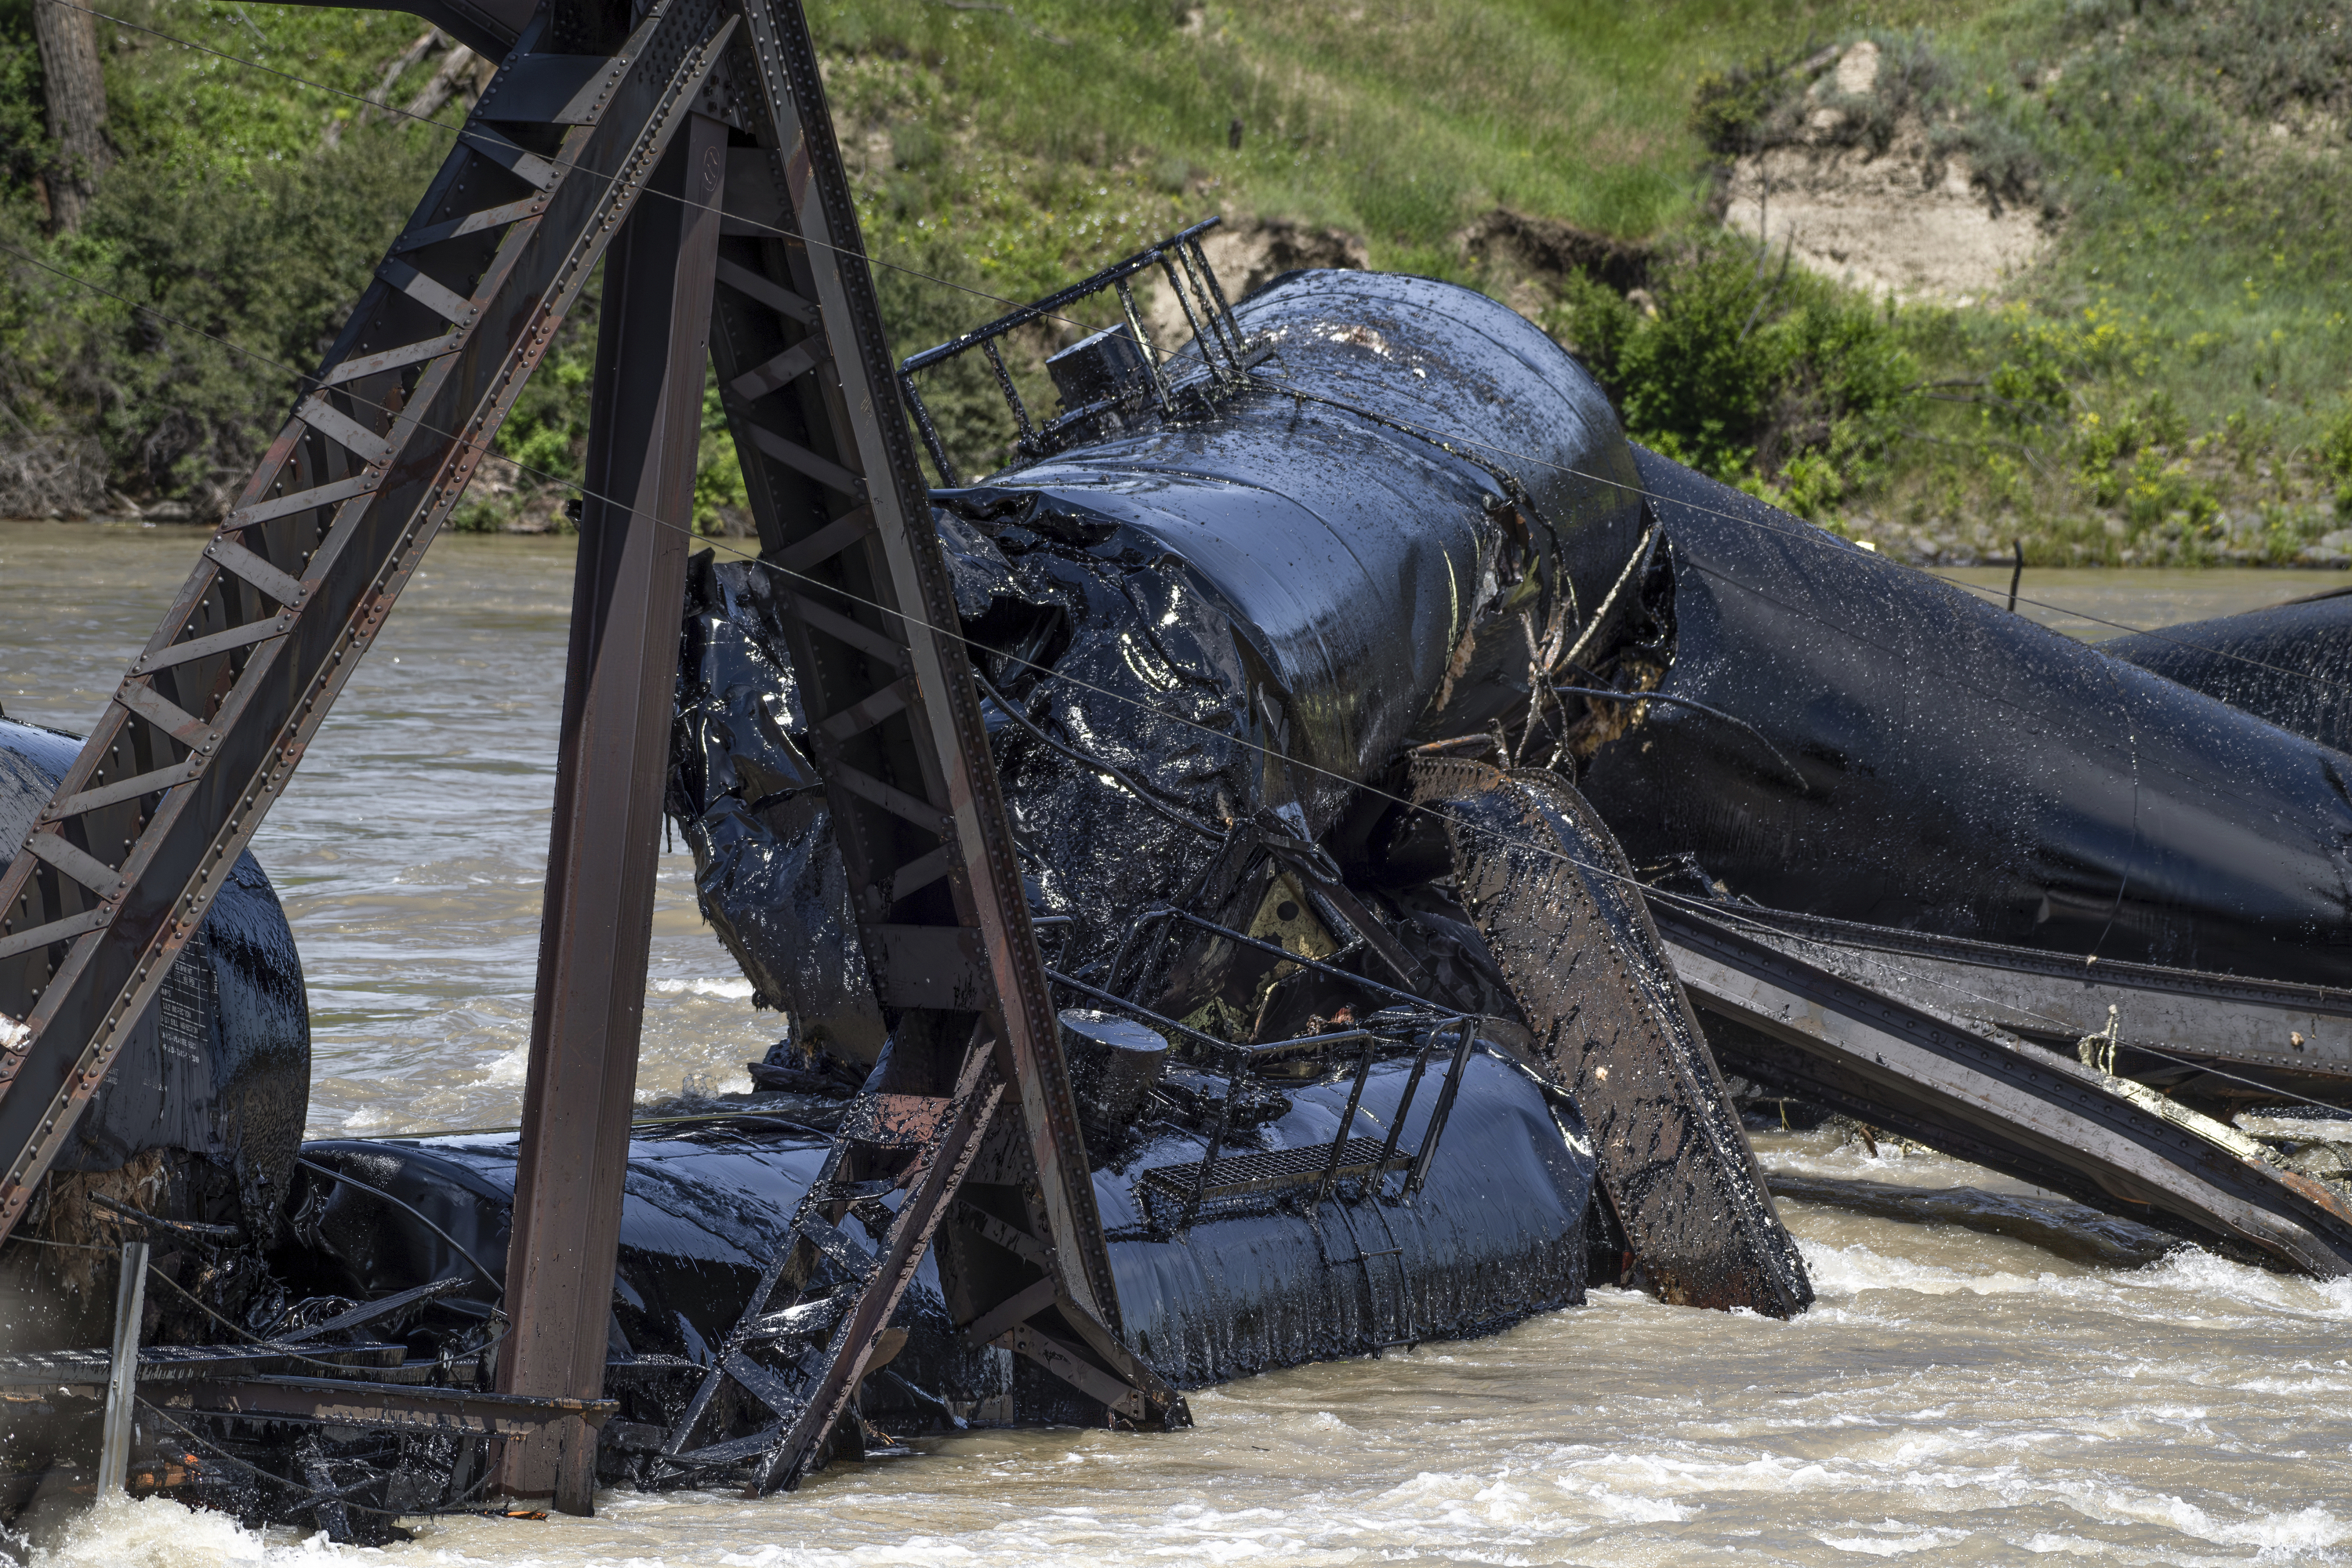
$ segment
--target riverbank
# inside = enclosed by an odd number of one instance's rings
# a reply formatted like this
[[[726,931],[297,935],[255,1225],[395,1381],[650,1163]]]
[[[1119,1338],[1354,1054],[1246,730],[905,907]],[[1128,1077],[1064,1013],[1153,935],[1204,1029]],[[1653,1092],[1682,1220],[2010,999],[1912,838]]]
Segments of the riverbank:
[[[2004,584],[2018,545],[2038,582],[2053,569],[2069,581],[2137,582],[2155,572],[2242,573],[2257,580],[2294,584],[2308,577],[2313,585],[2278,594],[2243,595],[2248,609],[2352,581],[2327,574],[2352,572],[2352,529],[2334,531],[2287,553],[2273,548],[2257,513],[2231,522],[2228,542],[2166,552],[2121,549],[2112,560],[2071,550],[2066,540],[2038,533],[2005,533],[1999,523],[1913,525],[1861,512],[1823,525],[1892,559],[1932,570],[1982,568]],[[87,528],[139,531],[198,541],[207,526],[195,523],[183,504],[165,502],[150,509],[70,519],[0,518],[0,526]],[[562,511],[559,494],[538,507],[475,511],[469,527],[450,526],[443,537],[569,538],[574,531]],[[732,516],[706,528],[703,538],[755,552],[756,543]]]
[[[1286,267],[1350,265],[1421,272],[1482,287],[1543,323],[1603,375],[1635,436],[1898,557],[1939,564],[2024,553],[2033,564],[2336,565],[2352,553],[2352,184],[2345,181],[2352,40],[2329,0],[2263,0],[2222,10],[2122,0],[1665,0],[1642,10],[1465,0],[1370,8],[1334,0],[1273,7],[836,0],[811,11],[886,317],[903,353],[947,338],[1208,212],[1229,226],[1213,249],[1234,292]],[[441,157],[487,64],[393,14],[124,3],[100,28],[118,163],[75,236],[49,234],[35,155],[0,161],[0,238],[24,257],[0,273],[0,508],[93,513],[129,501],[215,518]],[[580,469],[596,306],[592,284],[495,441],[508,479],[486,473],[455,521],[458,527],[548,526]],[[996,468],[1012,434],[988,371],[975,363],[925,388],[950,446],[969,472]],[[707,398],[695,512],[704,528],[740,523],[744,490],[715,395]],[[1067,335],[1044,331],[1007,345],[1011,369],[1034,407],[1051,404],[1042,362]],[[0,15],[0,68],[37,103],[38,63],[21,19]]]

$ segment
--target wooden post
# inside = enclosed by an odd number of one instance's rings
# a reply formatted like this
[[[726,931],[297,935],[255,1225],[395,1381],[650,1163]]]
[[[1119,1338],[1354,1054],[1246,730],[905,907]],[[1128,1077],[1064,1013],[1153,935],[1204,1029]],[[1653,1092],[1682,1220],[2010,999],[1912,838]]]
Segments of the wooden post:
[[[100,1499],[124,1489],[135,1416],[135,1391],[145,1274],[149,1266],[150,1246],[144,1239],[122,1243],[115,1321],[97,1478],[97,1492]]]

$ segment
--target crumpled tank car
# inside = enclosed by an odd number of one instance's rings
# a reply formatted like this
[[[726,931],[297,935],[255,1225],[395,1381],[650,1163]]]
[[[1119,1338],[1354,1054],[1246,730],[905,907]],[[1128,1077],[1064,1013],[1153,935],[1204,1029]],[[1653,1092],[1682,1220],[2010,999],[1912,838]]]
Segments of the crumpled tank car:
[[[1637,897],[1813,919],[1839,929],[1977,944],[1988,963],[2036,953],[2308,988],[2343,981],[2351,811],[2336,752],[1878,557],[1627,442],[1591,377],[1525,321],[1472,291],[1417,278],[1312,271],[1281,277],[1232,311],[1245,374],[1220,375],[1213,331],[1156,369],[1128,327],[1094,333],[1051,361],[1062,413],[1021,433],[1008,468],[965,484],[935,438],[935,512],[1032,898],[1068,1001],[1120,1005],[1180,1030],[1172,1060],[1340,1028],[1381,1006],[1383,984],[1482,1016],[1528,1061],[1543,1059],[1574,997],[1533,995],[1568,948],[1525,964],[1466,879],[1462,812],[1443,804],[1443,769],[1542,770],[1519,791],[1560,834],[1545,853],[1580,868],[1633,974],[1666,965]],[[691,588],[671,803],[697,855],[704,906],[766,1003],[792,1015],[793,1037],[757,1070],[780,1086],[854,1082],[889,1033],[846,905],[781,635],[777,568],[703,556]],[[1693,1058],[1685,1110],[1722,1095],[1697,1035],[1746,1039],[1706,1005],[1662,1028]],[[2047,1162],[1925,1120],[1905,1125],[1976,1157],[2058,1181]],[[1554,1057],[1552,1079],[1591,1116],[1603,1082]],[[1616,1184],[1602,1138],[1603,1226],[1639,1201]],[[2338,1195],[2315,1222],[2352,1247]],[[1808,1294],[1796,1267],[1776,1298],[1793,1310]],[[1761,1187],[1742,1147],[1720,1164]],[[909,360],[918,372],[989,335]],[[1743,1075],[1769,1075],[1755,1052],[1734,1050]],[[1542,807],[1562,790],[1591,811]],[[2108,1203],[2098,1177],[2067,1189]]]

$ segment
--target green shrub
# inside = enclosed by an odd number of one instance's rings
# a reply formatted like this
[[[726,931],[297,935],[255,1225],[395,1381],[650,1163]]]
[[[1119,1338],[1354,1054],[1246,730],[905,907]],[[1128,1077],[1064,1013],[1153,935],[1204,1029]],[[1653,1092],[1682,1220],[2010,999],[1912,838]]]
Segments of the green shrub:
[[[2219,513],[2219,503],[2208,487],[2195,480],[2185,459],[2166,460],[2158,450],[2144,447],[2137,455],[2127,480],[2122,485],[2121,499],[2126,521],[2135,531],[2145,531],[2177,520],[2191,531],[2201,531]]]
[[[1874,155],[1885,155],[1894,142],[1900,121],[1909,115],[1927,115],[1950,87],[1950,73],[1933,50],[1925,33],[1872,33],[1868,37],[1880,51],[1876,78],[1868,92],[1852,95],[1836,89],[1833,81],[1824,81],[1817,96],[1822,107],[1840,111],[1841,121],[1822,133],[1828,141],[1849,145],[1867,146]]]
[[[218,509],[289,414],[297,377],[316,366],[445,150],[439,137],[405,129],[381,128],[306,158],[260,165],[247,187],[227,196],[154,159],[125,159],[103,181],[80,233],[52,243],[42,238],[22,205],[0,217],[8,242],[97,287],[81,287],[56,274],[12,261],[6,324],[0,327],[0,382],[19,409],[92,432],[105,449],[119,486],[139,494],[188,495],[204,510]]]
[[[728,428],[714,372],[706,374],[693,511],[694,531],[706,535],[733,532],[749,521],[748,489],[732,437]]]
[[[2339,411],[2322,435],[2317,449],[2323,471],[2336,482],[2335,505],[2339,515],[2352,519],[2352,395],[2347,395]]]
[[[54,151],[44,111],[41,76],[29,5],[0,5],[0,183],[14,186],[28,182],[53,160]]]
[[[1660,266],[1653,279],[1654,314],[1581,276],[1570,284],[1553,320],[1613,395],[1632,437],[1726,482],[1747,485],[1808,516],[1817,516],[1838,500],[1899,433],[1919,378],[1916,360],[1903,344],[1891,316],[1833,283],[1768,263],[1751,246],[1717,243]]]
[[[1802,89],[1802,79],[1792,79],[1791,62],[1768,60],[1754,67],[1735,66],[1727,69],[1701,71],[1694,89],[1690,122],[1693,130],[1710,151],[1727,159],[1749,154],[1772,141],[1792,97]]]

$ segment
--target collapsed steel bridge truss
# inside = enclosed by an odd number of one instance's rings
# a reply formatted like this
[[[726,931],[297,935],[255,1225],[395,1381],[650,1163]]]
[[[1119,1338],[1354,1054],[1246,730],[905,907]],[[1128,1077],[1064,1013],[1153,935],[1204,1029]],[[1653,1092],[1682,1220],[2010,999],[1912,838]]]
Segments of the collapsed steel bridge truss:
[[[599,1399],[638,1036],[705,353],[714,362],[767,561],[793,595],[792,644],[866,948],[898,1026],[884,1079],[853,1107],[821,1181],[662,1456],[679,1473],[741,1473],[753,1492],[790,1486],[822,1453],[917,1265],[936,1241],[950,1310],[1097,1404],[1138,1422],[1184,1421],[1183,1403],[1128,1352],[1053,1011],[967,661],[939,629],[956,623],[811,42],[796,0],[549,0],[535,11],[431,0],[417,8],[504,61],[333,346],[0,882],[0,1227],[7,1234],[367,648],[593,268],[606,266],[540,971],[505,1309],[516,1330],[498,1365],[500,1392],[563,1412],[504,1434],[503,1488],[586,1511],[595,1448],[583,1411]],[[772,1418],[751,1437],[703,1442],[705,1415],[723,1387]]]

